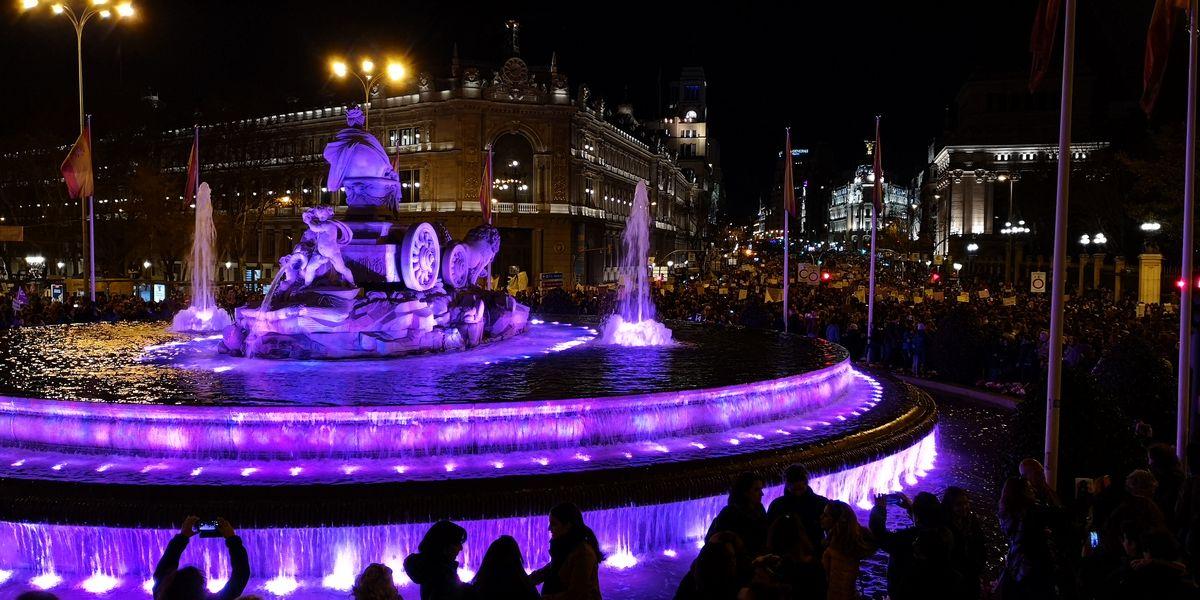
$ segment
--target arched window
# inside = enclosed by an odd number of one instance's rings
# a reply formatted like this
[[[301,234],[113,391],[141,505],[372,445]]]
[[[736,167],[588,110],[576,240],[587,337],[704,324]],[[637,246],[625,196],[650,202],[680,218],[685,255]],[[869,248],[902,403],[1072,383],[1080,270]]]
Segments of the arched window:
[[[494,144],[493,167],[493,195],[499,202],[524,203],[533,203],[533,147],[523,135],[515,133],[508,133],[499,137]]]

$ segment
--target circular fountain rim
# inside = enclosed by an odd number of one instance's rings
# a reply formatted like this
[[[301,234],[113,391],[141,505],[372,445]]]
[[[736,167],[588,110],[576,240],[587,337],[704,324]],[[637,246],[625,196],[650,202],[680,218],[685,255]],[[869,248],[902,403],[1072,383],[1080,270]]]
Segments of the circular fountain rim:
[[[682,393],[700,395],[721,395],[753,386],[787,385],[797,378],[818,377],[853,368],[848,357],[837,362],[807,371],[800,371],[777,378],[710,387],[605,396],[586,396],[548,400],[538,399],[498,402],[446,402],[404,405],[392,404],[374,404],[335,406],[303,406],[289,405],[275,406],[230,404],[208,405],[185,405],[158,403],[137,404],[101,401],[56,399],[6,394],[0,395],[0,411],[13,412],[42,413],[48,416],[70,416],[86,418],[103,416],[147,420],[180,420],[199,419],[213,415],[227,416],[243,423],[252,416],[292,415],[296,420],[304,420],[304,415],[337,416],[352,420],[370,421],[378,415],[386,414],[393,418],[418,419],[424,414],[435,412],[451,412],[442,418],[455,420],[512,416],[542,416],[563,414],[562,404],[583,404],[578,409],[590,409],[595,405],[608,409],[651,404],[668,404]],[[18,407],[17,403],[29,403],[27,408]],[[96,407],[106,407],[97,411],[91,411]],[[88,411],[83,411],[82,406],[90,407]]]
[[[937,407],[929,397],[912,386],[881,376],[887,402],[901,404],[899,417],[871,424],[838,437],[778,448],[712,457],[595,471],[571,471],[484,478],[334,484],[256,485],[221,486],[180,484],[164,485],[81,483],[34,479],[0,478],[0,520],[124,526],[167,526],[177,521],[181,510],[221,515],[247,525],[295,527],[341,524],[378,524],[428,521],[431,515],[447,515],[459,519],[508,517],[515,513],[540,514],[559,501],[572,499],[586,511],[632,504],[654,504],[721,494],[735,475],[749,470],[775,482],[786,465],[803,461],[815,475],[862,464],[917,443],[932,432],[937,422]],[[563,490],[570,490],[570,498],[564,497]]]

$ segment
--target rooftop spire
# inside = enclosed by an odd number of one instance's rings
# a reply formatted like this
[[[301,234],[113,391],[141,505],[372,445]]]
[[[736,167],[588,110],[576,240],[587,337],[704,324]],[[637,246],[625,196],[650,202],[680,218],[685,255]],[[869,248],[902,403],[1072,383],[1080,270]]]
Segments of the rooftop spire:
[[[509,39],[511,53],[514,55],[520,55],[519,46],[519,19],[510,19],[505,23],[510,32],[510,41]]]

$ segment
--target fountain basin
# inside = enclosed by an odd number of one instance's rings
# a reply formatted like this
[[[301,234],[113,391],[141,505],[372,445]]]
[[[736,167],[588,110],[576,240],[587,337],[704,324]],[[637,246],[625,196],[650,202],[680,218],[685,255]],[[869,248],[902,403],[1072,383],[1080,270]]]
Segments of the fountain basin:
[[[225,516],[237,525],[251,552],[255,589],[271,595],[295,585],[311,590],[334,590],[369,562],[396,562],[412,550],[429,522],[443,517],[463,522],[470,534],[463,568],[474,569],[491,538],[514,534],[532,566],[545,560],[545,513],[564,499],[580,505],[619,570],[646,557],[695,546],[736,474],[750,469],[774,484],[787,464],[803,461],[815,475],[818,491],[859,505],[915,482],[933,466],[937,412],[930,399],[911,387],[852,368],[843,350],[826,342],[765,332],[674,326],[678,343],[668,347],[622,348],[600,344],[593,323],[534,322],[526,335],[459,353],[385,361],[270,361],[219,356],[215,339],[172,336],[133,326],[54,328],[0,335],[0,362],[13,366],[0,379],[0,574],[77,588],[135,590],[148,578],[158,553],[183,513]],[[222,547],[194,542],[185,557],[218,579],[228,575]]]

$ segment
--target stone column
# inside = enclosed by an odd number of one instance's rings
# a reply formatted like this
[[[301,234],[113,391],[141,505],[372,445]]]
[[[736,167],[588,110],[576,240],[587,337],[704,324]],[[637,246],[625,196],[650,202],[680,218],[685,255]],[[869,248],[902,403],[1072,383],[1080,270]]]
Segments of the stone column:
[[[1154,304],[1161,304],[1162,255],[1157,253],[1145,253],[1139,255],[1138,281],[1139,279],[1138,298],[1139,303]]]
[[[1117,255],[1114,260],[1113,296],[1114,302],[1119,301],[1121,296],[1121,290],[1122,276],[1125,266],[1125,258]]]
[[[1093,288],[1100,289],[1100,281],[1101,273],[1106,254],[1101,252],[1093,254],[1092,259],[1094,268],[1093,269]]]

